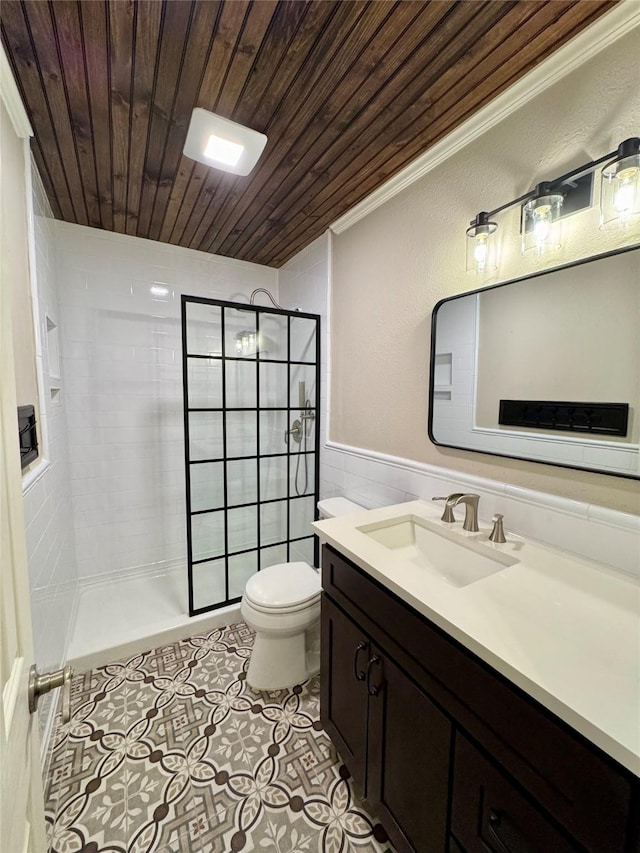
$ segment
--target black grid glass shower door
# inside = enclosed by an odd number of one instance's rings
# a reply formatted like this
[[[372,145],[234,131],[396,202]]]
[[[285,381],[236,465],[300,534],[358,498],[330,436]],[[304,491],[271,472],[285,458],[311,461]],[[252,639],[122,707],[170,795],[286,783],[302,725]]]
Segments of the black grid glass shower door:
[[[302,560],[314,564],[317,559],[316,546],[309,523],[317,517],[319,444],[320,328],[318,315],[182,296],[182,334],[189,606],[191,616],[238,601],[251,574],[277,563]]]

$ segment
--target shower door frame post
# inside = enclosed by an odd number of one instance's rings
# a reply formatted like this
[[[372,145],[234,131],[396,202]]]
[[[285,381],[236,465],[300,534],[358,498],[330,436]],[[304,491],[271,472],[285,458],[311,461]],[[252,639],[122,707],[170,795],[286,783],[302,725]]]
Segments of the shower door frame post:
[[[181,299],[182,362],[187,553],[189,612],[191,616],[217,609],[240,601],[241,596],[230,597],[229,576],[229,557],[255,551],[258,570],[262,569],[262,549],[286,545],[287,561],[291,558],[290,502],[298,497],[313,497],[313,520],[318,518],[317,504],[319,495],[320,445],[321,317],[314,314],[182,294]],[[262,454],[260,440],[260,414],[264,411],[285,412],[284,406],[260,406],[260,366],[261,362],[287,365],[287,420],[288,426],[298,406],[292,405],[291,380],[291,366],[297,365],[315,368],[314,442],[311,450],[302,452],[307,456],[314,454],[314,492],[292,497],[291,461],[298,451],[292,451],[289,439],[284,453]],[[229,462],[254,459],[253,455],[235,457],[228,454],[227,415],[228,411],[254,411],[256,416],[256,443],[255,447],[256,479],[255,501],[229,506],[229,498],[227,466]],[[209,305],[220,310],[221,354],[188,353],[188,327],[187,308],[189,304]],[[189,358],[221,361],[221,407],[191,407],[189,399]],[[208,459],[191,460],[190,413],[208,411],[222,413],[222,456]],[[223,463],[223,505],[194,511],[192,507],[191,482],[191,465],[210,463]],[[195,515],[222,512],[224,521],[224,554],[193,561],[193,542],[192,519]],[[255,359],[227,355],[225,313],[227,309],[253,313],[256,321],[256,348]],[[224,558],[225,599],[205,606],[196,606],[194,599],[193,566]],[[256,378],[255,407],[227,407],[227,365],[234,362],[255,362]],[[260,320],[263,313],[287,318],[287,349],[286,360],[261,358],[259,348]],[[229,510],[255,506],[256,510],[256,547],[229,553]],[[293,318],[307,319],[315,322],[315,363],[291,360],[291,322]],[[268,500],[261,500],[261,459],[286,457],[286,495]],[[286,540],[262,545],[261,538],[261,509],[262,505],[287,501]],[[314,565],[319,565],[319,539],[310,532],[308,536],[298,537],[293,542],[313,538]]]

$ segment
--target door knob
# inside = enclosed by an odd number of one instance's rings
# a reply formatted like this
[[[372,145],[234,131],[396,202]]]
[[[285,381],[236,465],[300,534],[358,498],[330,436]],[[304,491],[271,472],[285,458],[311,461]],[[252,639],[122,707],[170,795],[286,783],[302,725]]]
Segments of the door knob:
[[[62,723],[70,723],[71,715],[71,679],[74,672],[69,664],[63,668],[42,675],[38,673],[35,663],[30,669],[29,674],[28,690],[29,710],[31,714],[36,711],[39,697],[59,687],[63,687]]]

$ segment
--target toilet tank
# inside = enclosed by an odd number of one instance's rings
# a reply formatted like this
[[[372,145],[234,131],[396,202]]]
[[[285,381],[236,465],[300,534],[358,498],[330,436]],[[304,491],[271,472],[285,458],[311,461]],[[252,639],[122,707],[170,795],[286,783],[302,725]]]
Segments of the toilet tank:
[[[318,501],[318,511],[320,519],[326,519],[349,514],[355,512],[365,509],[360,505],[342,497],[333,497]]]

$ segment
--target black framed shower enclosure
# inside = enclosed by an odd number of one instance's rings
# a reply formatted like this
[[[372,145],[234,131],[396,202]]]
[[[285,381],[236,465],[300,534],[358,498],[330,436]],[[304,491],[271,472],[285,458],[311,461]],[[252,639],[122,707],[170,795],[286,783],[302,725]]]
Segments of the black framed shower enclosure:
[[[318,545],[309,525],[317,516],[319,478],[320,316],[312,314],[183,295],[181,300],[188,577],[190,616],[240,601],[248,577],[268,566],[289,561],[305,561],[317,566]]]

